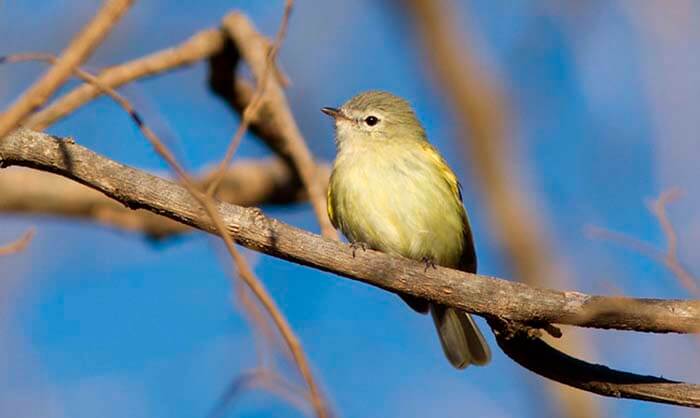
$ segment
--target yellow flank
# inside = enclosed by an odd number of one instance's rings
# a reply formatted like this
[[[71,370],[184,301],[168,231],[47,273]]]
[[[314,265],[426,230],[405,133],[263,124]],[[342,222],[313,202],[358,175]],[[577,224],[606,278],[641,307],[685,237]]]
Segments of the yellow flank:
[[[332,221],[350,240],[366,243],[369,247],[415,259],[429,258],[439,265],[458,267],[463,250],[466,221],[466,214],[461,202],[458,182],[455,175],[435,149],[425,140],[405,140],[400,142],[376,140],[372,141],[352,141],[346,144],[338,155],[329,187],[328,212]]]

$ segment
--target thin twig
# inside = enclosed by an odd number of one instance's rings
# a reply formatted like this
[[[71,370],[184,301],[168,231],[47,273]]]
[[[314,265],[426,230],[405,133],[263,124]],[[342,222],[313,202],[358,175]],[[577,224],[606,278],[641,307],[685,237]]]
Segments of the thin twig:
[[[206,59],[223,48],[227,36],[219,29],[207,29],[196,34],[177,46],[169,48],[108,68],[98,75],[97,78],[101,85],[115,89],[130,82],[152,76]],[[30,116],[25,125],[37,130],[43,130],[103,93],[100,89],[89,83],[84,83],[54,101],[45,108]]]
[[[41,79],[25,92],[23,96],[17,101],[4,113],[0,115],[0,138],[23,123],[27,116],[46,101],[71,75],[74,69],[82,63],[101,42],[105,38],[112,28],[128,9],[134,0],[108,0],[96,15],[71,42],[53,67],[48,70]]]
[[[700,289],[698,285],[698,279],[683,265],[678,256],[678,238],[672,223],[668,217],[665,206],[681,197],[681,190],[675,188],[661,193],[658,199],[651,200],[649,206],[650,211],[658,221],[668,246],[665,250],[654,245],[623,233],[589,225],[585,231],[589,237],[611,241],[631,249],[646,257],[659,263],[667,268],[684,288],[691,294],[696,297],[700,296]]]
[[[163,143],[136,112],[130,102],[114,90],[99,83],[97,77],[79,68],[73,69],[77,76],[97,87],[114,100],[127,112],[157,152],[177,175],[181,183],[196,200],[201,204],[215,226],[218,234],[223,240],[240,276],[263,305],[282,335],[308,387],[312,404],[319,418],[327,418],[329,415],[319,389],[314,378],[302,347],[294,332],[274,301],[258,278],[253,273],[245,259],[235,247],[232,239],[212,199],[204,193],[200,192],[194,181],[177,161],[172,153]],[[25,56],[19,58],[43,60],[50,62],[55,62],[56,58],[48,54],[35,54],[31,56]]]
[[[260,78],[258,79],[256,88],[251,99],[242,112],[242,118],[238,128],[228,146],[224,157],[220,163],[211,183],[206,191],[209,196],[213,196],[218,188],[226,169],[230,163],[248,127],[252,121],[257,115],[264,102],[266,92],[270,76],[274,75],[275,61],[279,50],[286,34],[289,21],[293,5],[293,0],[286,0],[282,19],[274,41],[269,48],[266,56],[265,65]]]
[[[23,234],[20,238],[15,241],[11,243],[0,246],[0,256],[3,256],[20,252],[24,250],[27,246],[33,237],[35,233],[34,229],[32,228]]]
[[[273,357],[267,348],[276,346],[275,335],[260,307],[256,302],[257,299],[251,299],[248,294],[249,290],[243,281],[239,280],[235,282],[235,295],[243,307],[243,314],[247,316],[248,321],[253,325],[254,335],[257,358],[258,367],[265,369],[269,367]]]
[[[676,187],[662,193],[659,198],[650,202],[649,208],[658,220],[667,242],[667,251],[664,260],[665,264],[679,281],[690,293],[696,297],[700,295],[700,290],[698,287],[698,278],[688,271],[680,260],[678,254],[678,237],[673,225],[668,216],[666,209],[667,205],[678,199],[682,196],[682,191]]]
[[[337,233],[330,222],[327,214],[326,197],[318,180],[313,157],[298,127],[290,109],[278,77],[267,77],[266,93],[260,112],[264,117],[250,113],[253,123],[258,123],[267,127],[274,126],[274,134],[265,138],[276,142],[269,145],[283,157],[289,159],[298,173],[309,194],[311,203],[320,226],[322,235],[337,240]],[[260,35],[248,18],[241,13],[235,12],[224,17],[222,24],[224,30],[228,33],[235,48],[227,53],[240,54],[250,67],[258,82],[262,80],[268,60],[269,42],[264,36]],[[214,89],[217,94],[228,96],[239,93],[240,82],[235,85],[219,86],[227,90]],[[230,79],[230,74],[224,75],[212,74],[211,81]],[[230,99],[228,103],[236,103],[238,99]],[[217,71],[221,68],[212,67],[212,71]],[[230,69],[230,66],[221,66],[222,69]]]
[[[234,402],[241,394],[244,390],[259,387],[264,388],[270,392],[277,394],[280,398],[284,400],[301,411],[306,413],[308,398],[298,388],[269,369],[262,368],[258,368],[241,373],[237,378],[233,379],[226,390],[210,413],[208,414],[208,418],[219,418],[224,416],[232,407]]]

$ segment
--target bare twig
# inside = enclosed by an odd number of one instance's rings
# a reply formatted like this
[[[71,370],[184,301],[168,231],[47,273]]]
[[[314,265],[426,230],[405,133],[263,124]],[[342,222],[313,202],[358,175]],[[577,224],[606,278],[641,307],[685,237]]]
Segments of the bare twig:
[[[3,256],[20,252],[24,250],[27,246],[33,237],[35,233],[33,228],[25,232],[20,238],[15,241],[11,243],[0,246],[0,256]]]
[[[187,190],[203,207],[224,242],[228,252],[232,258],[240,276],[266,310],[279,330],[290,351],[308,387],[313,406],[320,418],[328,418],[328,412],[305,356],[302,346],[289,324],[264,286],[254,274],[245,259],[237,250],[229,233],[215,206],[213,199],[198,189],[197,185],[177,161],[172,153],[149,127],[145,125],[143,120],[135,111],[131,103],[110,87],[102,85],[95,76],[79,68],[74,68],[74,73],[81,78],[95,86],[117,102],[130,116],[157,152],[177,175],[181,183]],[[56,58],[48,54],[28,54],[18,58],[23,59],[34,59],[54,62]]]
[[[234,402],[241,394],[245,390],[260,387],[278,395],[282,399],[303,412],[307,410],[307,398],[303,392],[277,374],[268,369],[260,368],[247,371],[241,374],[231,382],[217,404],[208,415],[209,418],[219,418],[224,416],[232,407]]]
[[[688,292],[696,297],[700,295],[700,290],[698,286],[698,279],[683,265],[678,256],[677,234],[666,212],[666,205],[681,197],[681,191],[677,189],[672,189],[661,193],[658,199],[651,200],[648,208],[657,219],[667,242],[667,246],[665,250],[626,234],[594,226],[587,227],[585,231],[589,237],[611,241],[631,249],[665,266]]]
[[[187,190],[203,207],[207,215],[211,220],[218,234],[223,240],[229,253],[233,259],[239,275],[264,307],[279,330],[293,356],[302,376],[307,384],[312,402],[319,418],[328,418],[328,413],[319,390],[314,378],[302,347],[291,327],[263,285],[249,267],[247,262],[234,246],[231,236],[213,200],[199,190],[184,170],[177,162],[171,152],[163,145],[149,128],[145,127],[140,120],[135,119],[155,149],[166,161],[176,173]]]
[[[291,353],[309,389],[311,402],[319,418],[327,418],[329,415],[319,389],[314,378],[300,342],[283,314],[267,291],[262,283],[251,270],[245,259],[236,248],[230,234],[218,211],[212,198],[199,190],[196,184],[177,161],[172,153],[143,121],[128,101],[111,88],[99,84],[95,77],[80,69],[76,69],[76,74],[93,84],[120,104],[128,113],[157,152],[177,175],[181,183],[187,190],[202,206],[214,225],[218,234],[222,238],[240,276],[268,313],[279,330]]]
[[[425,270],[423,263],[370,250],[358,253],[353,258],[351,249],[346,245],[311,234],[262,215],[259,211],[219,202],[216,208],[227,230],[241,244],[257,251],[359,280],[391,291],[410,294],[494,319],[535,324],[552,323],[653,332],[697,332],[700,328],[700,301],[684,301],[602,297],[544,289],[440,267]],[[146,209],[207,232],[218,234],[220,229],[202,204],[186,189],[175,183],[123,165],[100,156],[77,144],[37,132],[21,129],[0,140],[0,162],[4,165],[19,165],[59,174],[85,184],[130,207]],[[608,369],[580,362],[576,373],[566,379],[558,377],[563,383],[610,396],[640,398],[639,393],[644,392],[643,399],[689,406],[700,407],[700,386],[678,383],[651,384],[641,376],[631,375],[634,379],[620,382],[620,372],[596,373],[595,388],[608,388],[599,392],[584,380],[592,367],[602,371]],[[566,369],[553,370],[559,363],[549,366],[542,361],[534,370],[546,377],[566,373]],[[545,349],[538,344],[522,348],[530,357]],[[523,361],[516,343],[505,352],[518,361]]]
[[[108,0],[97,14],[71,42],[53,67],[48,70],[41,79],[25,92],[23,96],[4,113],[0,115],[0,138],[24,122],[28,115],[47,100],[55,90],[59,88],[66,79],[70,77],[74,69],[82,63],[100,43],[133,2],[133,0]]]
[[[264,123],[275,127],[277,135],[265,139],[281,141],[272,146],[282,157],[290,160],[308,191],[312,205],[321,228],[322,235],[333,239],[337,239],[337,233],[328,219],[325,196],[318,181],[312,156],[297,126],[277,77],[269,77],[263,102],[260,109],[256,114],[250,113],[251,124],[267,119]],[[247,17],[240,13],[234,12],[224,18],[222,24],[233,42],[233,51],[230,47],[226,52],[234,55],[240,54],[249,65],[258,82],[262,81],[268,59],[269,42],[266,38],[259,34]],[[236,94],[238,90],[234,90],[232,84],[224,87],[225,91],[214,90],[226,95]],[[230,79],[230,75],[219,75],[213,74],[212,80]],[[231,66],[212,67],[212,71],[223,69],[231,69]],[[249,100],[253,101],[254,92]],[[230,102],[239,101],[233,98]],[[220,82],[217,86],[223,86]],[[219,58],[217,62],[223,61]]]
[[[250,124],[257,135],[262,135],[264,140],[284,158],[294,162],[293,166],[301,175],[302,180],[313,198],[312,204],[317,215],[324,235],[336,238],[337,234],[327,218],[323,188],[314,182],[315,175],[312,158],[294,122],[282,92],[274,94],[273,100],[264,100],[258,113],[267,114],[272,105],[272,118],[251,118]],[[150,55],[107,70],[97,79],[104,87],[117,87],[131,81],[202,59],[221,50],[224,40],[220,31],[208,30],[200,33],[178,47]],[[99,95],[99,88],[86,84],[67,94],[29,120],[28,126],[38,129],[43,129]],[[236,83],[236,88],[226,95],[236,97],[235,101],[242,111],[252,101],[254,89],[242,80]],[[282,88],[277,84],[282,77],[277,76],[269,83],[278,89]],[[265,39],[256,33],[262,43],[266,43]],[[267,63],[267,54],[262,60]],[[226,89],[232,88],[230,83]]]
[[[230,163],[246,131],[252,120],[258,113],[264,101],[270,76],[275,74],[276,65],[275,61],[287,30],[293,4],[293,0],[286,0],[283,16],[276,36],[274,41],[267,51],[265,65],[257,81],[257,85],[252,97],[243,110],[241,121],[238,128],[228,146],[224,157],[220,163],[217,172],[215,172],[213,179],[207,190],[207,194],[212,195],[215,193],[226,169]]]
[[[153,134],[149,129],[144,127],[144,132],[156,150],[168,163],[179,176],[181,181],[190,194],[203,206],[207,215],[211,220],[219,236],[223,239],[227,249],[233,260],[241,277],[262,304],[275,323],[293,356],[302,376],[307,384],[312,402],[319,418],[325,418],[329,416],[317,385],[314,379],[301,344],[285,318],[263,285],[249,267],[245,260],[235,247],[230,234],[213,201],[205,194],[199,191],[183,169],[178,164],[172,155]]]
[[[273,360],[272,353],[268,348],[277,346],[274,331],[271,327],[262,309],[255,298],[251,298],[249,294],[250,291],[243,281],[239,280],[235,282],[235,295],[240,302],[243,308],[243,314],[246,315],[249,322],[254,325],[253,327],[257,358],[258,368],[265,369],[271,366]]]
[[[692,295],[696,296],[700,295],[700,290],[698,287],[698,280],[693,274],[688,271],[680,260],[678,254],[678,238],[672,223],[668,217],[666,210],[666,206],[681,197],[682,193],[680,189],[675,188],[664,192],[656,199],[650,202],[649,208],[658,220],[667,242],[667,251],[663,260],[664,263],[679,281]]]
[[[149,55],[105,70],[97,79],[101,86],[115,88],[135,80],[185,65],[221,52],[227,36],[220,30],[211,29],[200,32],[179,46]],[[304,157],[304,151],[287,144],[296,142],[286,138],[301,138],[297,128],[287,124],[289,109],[270,109],[270,105],[266,99],[258,113],[267,115],[271,114],[276,117],[254,118],[250,121],[250,129],[284,158],[291,161],[295,160],[304,161],[311,158],[309,153],[308,158]],[[101,94],[100,89],[90,84],[86,83],[61,97],[45,109],[28,118],[27,125],[35,129],[44,129]],[[249,105],[254,95],[254,88],[243,80],[233,78],[232,66],[223,66],[221,71],[214,71],[211,79],[212,87],[216,93],[225,97],[234,108],[241,112]],[[324,202],[315,199],[314,207],[317,214],[322,214],[326,219],[324,197],[325,184],[321,184],[321,191],[317,194]],[[320,221],[326,236],[337,236],[328,220]],[[306,181],[313,183],[311,172],[315,170],[307,169]],[[292,163],[295,170],[299,170],[298,164]],[[229,49],[222,55],[229,56]],[[310,190],[319,187],[314,184]],[[272,103],[279,103],[278,99]]]
[[[100,85],[116,88],[133,81],[152,76],[187,65],[209,57],[223,48],[227,36],[220,29],[207,29],[194,35],[181,44],[107,69],[97,76]],[[101,90],[93,85],[86,83],[60,97],[44,109],[34,114],[27,121],[25,125],[34,129],[42,130],[71,113],[91,100],[102,94]]]

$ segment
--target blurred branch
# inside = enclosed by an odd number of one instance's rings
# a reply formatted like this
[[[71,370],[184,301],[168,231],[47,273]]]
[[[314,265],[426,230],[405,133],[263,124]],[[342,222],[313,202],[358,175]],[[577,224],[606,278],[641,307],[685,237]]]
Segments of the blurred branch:
[[[43,77],[27,90],[21,98],[17,101],[4,113],[0,115],[0,139],[8,133],[23,123],[29,114],[44,103],[72,74],[73,70],[83,62],[107,35],[116,23],[128,9],[134,0],[108,0],[97,14],[72,41],[53,66],[45,73]]]
[[[264,123],[266,128],[252,130],[257,133],[264,131],[275,134],[262,137],[271,148],[293,164],[308,191],[311,202],[319,222],[322,234],[326,237],[336,239],[337,233],[328,219],[325,195],[316,175],[313,158],[294,119],[278,77],[268,77],[267,81],[266,92],[259,110],[250,115],[251,124]],[[255,99],[255,92],[241,84],[231,82],[240,55],[249,65],[259,83],[264,78],[270,41],[259,33],[245,15],[235,12],[224,17],[222,25],[229,35],[232,43],[213,59],[211,67],[210,84],[214,92],[226,98],[228,103],[236,103],[244,109]],[[245,88],[246,98],[227,98],[241,92]],[[237,110],[242,108],[238,106],[233,107]]]
[[[467,158],[484,197],[493,228],[497,232],[498,242],[502,245],[520,280],[536,285],[547,279],[545,272],[552,259],[549,245],[540,225],[540,221],[531,208],[530,200],[518,187],[517,178],[509,168],[511,154],[508,142],[509,113],[504,94],[496,84],[486,68],[479,63],[471,46],[464,41],[466,37],[456,29],[451,12],[445,1],[435,0],[411,0],[407,2],[417,25],[421,39],[430,58],[429,62],[440,83],[446,99],[456,114],[456,120],[464,124],[462,131],[463,143],[468,147]]]
[[[658,248],[651,244],[622,233],[593,226],[586,227],[586,232],[589,237],[611,241],[631,249],[665,266],[688,292],[696,297],[700,295],[700,290],[698,286],[698,280],[683,264],[678,257],[677,234],[666,212],[666,206],[681,197],[681,190],[674,188],[661,193],[660,197],[649,202],[649,210],[656,218],[665,237],[667,244],[667,250]]]
[[[552,279],[557,278],[559,285],[567,286],[568,276],[562,267],[555,267],[553,261],[555,257],[544,228],[531,200],[518,180],[519,176],[510,169],[512,153],[508,140],[510,119],[506,96],[495,81],[487,68],[480,63],[476,51],[466,35],[460,32],[454,18],[457,14],[450,8],[449,2],[436,0],[410,0],[405,3],[415,22],[420,39],[429,58],[428,62],[440,85],[445,98],[461,127],[463,143],[466,147],[465,157],[466,165],[472,168],[473,177],[479,185],[492,228],[496,232],[497,242],[502,248],[518,279],[530,285],[546,287],[557,286]],[[590,418],[601,415],[595,399],[583,397],[581,393],[570,392],[560,393],[567,388],[555,387],[552,392],[568,417]],[[592,349],[581,336],[574,333],[559,344],[565,349],[591,353]]]
[[[700,301],[685,301],[592,296],[574,292],[560,292],[439,267],[426,270],[422,263],[369,250],[353,255],[349,246],[311,234],[262,215],[259,211],[219,202],[215,207],[227,229],[238,243],[254,250],[322,270],[329,271],[395,292],[407,293],[488,317],[501,344],[506,344],[505,352],[519,362],[526,362],[528,358],[548,358],[555,349],[542,346],[536,339],[530,344],[507,344],[517,333],[505,333],[497,321],[526,323],[534,327],[550,323],[653,332],[697,332],[700,328]],[[95,189],[131,208],[147,210],[210,233],[215,233],[219,230],[206,207],[186,189],[176,183],[112,161],[74,143],[44,134],[22,129],[0,140],[0,166],[18,165],[62,175]],[[565,379],[560,376],[568,370],[555,363],[543,362],[526,367],[546,377],[596,393],[700,407],[700,386],[666,381],[658,385],[649,383],[648,377],[619,373],[599,373],[601,367],[577,361],[579,375],[585,376],[584,372],[601,379],[593,384],[583,384],[574,374]],[[620,381],[619,376],[630,377],[625,381]]]
[[[120,229],[141,233],[152,239],[162,239],[176,235],[189,232],[192,228],[147,211],[134,211],[94,190],[60,177],[34,170],[10,169],[0,173],[0,212],[27,215],[44,215],[65,217],[92,221]],[[258,206],[268,204],[284,204],[303,201],[307,199],[306,193],[299,183],[298,179],[285,162],[275,158],[256,161],[239,161],[226,171],[217,195],[220,200],[243,206]],[[202,187],[209,185],[211,173],[206,173],[197,178],[194,182]],[[330,169],[325,165],[318,168],[319,175],[327,181]]]
[[[658,221],[666,239],[667,245],[667,250],[662,259],[663,264],[672,272],[679,281],[692,295],[696,296],[700,295],[700,290],[698,287],[698,279],[684,267],[678,256],[678,237],[672,223],[668,217],[666,210],[667,205],[680,198],[682,194],[681,189],[671,189],[664,192],[656,199],[649,202],[649,209]]]
[[[142,117],[138,114],[129,101],[110,87],[101,84],[97,77],[77,66],[73,71],[75,75],[94,86],[111,98],[125,110],[155,150],[167,163],[177,175],[181,183],[195,200],[200,203],[226,245],[228,251],[241,278],[267,311],[275,323],[288,346],[301,373],[308,385],[311,401],[320,418],[325,418],[328,414],[299,342],[285,318],[262,284],[249,267],[246,260],[242,257],[236,248],[210,196],[201,192],[199,187],[195,182],[176,160],[172,153],[145,123]],[[14,54],[8,58],[8,62],[14,62],[30,60],[39,60],[54,64],[58,59],[51,54]],[[217,171],[210,176],[209,181],[221,182],[222,172]],[[253,309],[250,313],[253,318],[259,318],[257,309]],[[244,303],[245,308],[255,308],[254,304]]]
[[[28,229],[20,238],[13,242],[0,246],[0,256],[3,256],[20,252],[24,250],[27,246],[33,237],[35,233],[34,229]]]
[[[209,84],[212,91],[226,101],[229,106],[238,113],[242,114],[253,99],[255,89],[251,83],[236,75],[235,71],[238,61],[237,52],[229,42],[224,50],[210,58],[210,67]],[[289,154],[284,147],[285,141],[283,132],[274,119],[263,116],[271,112],[263,102],[258,116],[254,115],[251,120],[250,130],[278,155],[292,165]]]
[[[265,100],[270,77],[280,74],[276,64],[277,55],[287,30],[293,4],[293,0],[286,0],[282,20],[274,42],[267,49],[264,66],[261,73],[256,73],[257,81],[256,87],[251,99],[247,104],[241,113],[242,117],[238,127],[227,149],[224,157],[221,161],[218,170],[215,174],[211,183],[207,191],[208,195],[213,195],[217,189],[222,176],[226,168],[230,163],[240,143],[252,120],[258,112]]]
[[[111,88],[101,85],[93,75],[77,69],[77,74],[102,90],[119,104],[126,111],[155,150],[177,176],[180,183],[197,203],[202,206],[207,217],[213,226],[214,232],[222,239],[236,269],[239,276],[268,314],[279,331],[289,350],[295,363],[309,390],[309,398],[318,418],[328,418],[330,413],[314,377],[302,345],[285,316],[279,308],[263,284],[251,269],[247,261],[238,250],[212,196],[202,192],[195,182],[179,163],[171,152],[136,112],[131,103]],[[257,316],[257,310],[250,312],[253,318]],[[220,173],[215,173],[216,179],[220,178]]]
[[[306,410],[306,401],[308,400],[304,392],[272,371],[262,368],[247,371],[241,374],[230,383],[226,391],[212,411],[208,414],[208,418],[218,418],[226,416],[226,412],[230,411],[235,400],[241,395],[244,390],[258,387],[263,388],[277,395],[291,405],[303,412]]]
[[[223,97],[238,112],[243,113],[254,99],[255,91],[251,84],[234,75],[241,47],[246,53],[246,58],[257,77],[261,77],[265,67],[268,40],[258,33],[246,17],[238,13],[232,13],[224,19],[224,30],[211,29],[200,32],[180,45],[107,69],[95,79],[101,86],[116,88],[127,83],[201,60],[215,55],[211,62],[210,86],[215,93]],[[323,181],[319,185],[312,157],[297,127],[280,86],[281,74],[274,68],[274,76],[270,82],[269,90],[258,111],[250,117],[250,130],[294,167],[313,196],[312,203],[325,236],[338,237],[327,217]],[[31,116],[26,125],[34,129],[42,130],[102,94],[97,85],[86,83],[61,97],[45,109]],[[239,23],[243,24],[241,28],[235,27]],[[249,46],[240,42],[250,42]],[[229,36],[236,41],[234,45]]]
[[[222,238],[240,277],[263,306],[277,327],[286,343],[301,374],[308,386],[311,402],[319,418],[327,418],[329,413],[314,378],[302,347],[299,341],[285,317],[263,285],[250,268],[247,262],[237,249],[210,195],[201,192],[196,183],[177,161],[172,153],[146,124],[128,100],[113,89],[100,83],[96,76],[76,66],[72,71],[75,75],[96,87],[111,98],[126,111],[136,125],[155,150],[175,173],[181,184],[194,199],[202,206],[216,233]],[[15,60],[32,59],[55,63],[57,58],[49,54],[27,54],[11,57]]]
[[[200,60],[205,59],[223,48],[226,36],[220,29],[207,29],[194,35],[181,44],[174,47],[165,49],[105,70],[96,77],[100,84],[112,88],[117,88],[129,82],[148,77],[194,63]],[[103,93],[97,86],[86,83],[76,88],[57,99],[44,109],[32,115],[26,122],[26,126],[38,130],[43,130]]]

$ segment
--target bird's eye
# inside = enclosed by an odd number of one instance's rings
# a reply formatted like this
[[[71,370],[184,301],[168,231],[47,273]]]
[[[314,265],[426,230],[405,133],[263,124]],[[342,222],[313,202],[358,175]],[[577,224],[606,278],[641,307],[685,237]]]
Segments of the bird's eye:
[[[373,116],[369,116],[365,118],[364,121],[368,126],[372,126],[376,125],[379,121],[379,120],[377,117]]]

